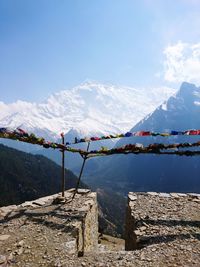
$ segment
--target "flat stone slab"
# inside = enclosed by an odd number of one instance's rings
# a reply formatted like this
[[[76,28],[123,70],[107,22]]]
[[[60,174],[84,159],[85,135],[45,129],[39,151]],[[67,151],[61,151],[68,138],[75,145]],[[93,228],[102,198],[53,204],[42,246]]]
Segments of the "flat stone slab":
[[[128,196],[131,201],[133,201],[137,200],[137,196],[132,194],[129,194]]]
[[[10,236],[11,235],[0,235],[0,241],[4,241],[8,239]]]

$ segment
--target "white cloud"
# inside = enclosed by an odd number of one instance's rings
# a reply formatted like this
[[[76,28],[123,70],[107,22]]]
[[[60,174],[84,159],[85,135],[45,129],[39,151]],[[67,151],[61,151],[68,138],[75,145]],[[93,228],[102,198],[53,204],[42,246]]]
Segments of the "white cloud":
[[[166,81],[173,82],[181,82],[185,81],[197,83],[200,83],[200,43],[193,44],[185,43],[184,43],[180,41],[174,45],[170,45],[165,48],[164,53],[165,57],[164,64],[164,78]]]
[[[31,103],[19,100],[15,102],[10,104],[5,104],[4,102],[0,101],[0,119],[1,119],[14,113],[20,112],[21,111],[25,111],[25,112],[29,110],[33,109],[36,104],[35,103]]]

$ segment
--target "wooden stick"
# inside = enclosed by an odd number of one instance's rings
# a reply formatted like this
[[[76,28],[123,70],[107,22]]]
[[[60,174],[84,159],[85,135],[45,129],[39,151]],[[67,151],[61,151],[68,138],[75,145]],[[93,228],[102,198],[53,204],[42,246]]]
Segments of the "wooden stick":
[[[65,151],[63,148],[62,153],[62,180],[61,187],[62,193],[62,197],[65,197]],[[63,145],[65,144],[64,141],[64,134],[61,134],[62,139],[62,143]]]
[[[83,159],[83,161],[79,176],[75,190],[73,195],[72,200],[73,200],[76,194],[77,193],[81,178],[84,168],[86,162],[87,156],[84,156]],[[88,142],[87,151],[89,150],[90,142]]]

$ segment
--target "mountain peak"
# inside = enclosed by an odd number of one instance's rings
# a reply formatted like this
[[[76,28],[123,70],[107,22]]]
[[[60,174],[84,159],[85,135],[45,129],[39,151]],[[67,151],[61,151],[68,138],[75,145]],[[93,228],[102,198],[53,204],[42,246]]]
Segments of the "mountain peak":
[[[183,82],[178,93],[183,96],[188,96],[188,94],[192,94],[195,90],[199,90],[199,88],[194,84],[186,82]]]
[[[177,102],[177,106],[181,107],[182,106],[184,105],[186,109],[187,108],[191,109],[195,108],[196,104],[199,103],[200,99],[200,87],[198,87],[195,85],[187,82],[183,82],[181,86],[179,91],[177,93],[175,97]],[[168,101],[169,103],[173,100],[169,99]]]
[[[59,138],[60,132],[68,133],[72,128],[77,130],[81,135],[85,134],[89,135],[93,134],[98,135],[114,134],[120,132],[125,132],[129,130],[132,125],[136,123],[149,113],[151,112],[166,99],[176,91],[172,88],[163,87],[157,88],[135,88],[123,86],[118,86],[100,83],[96,81],[88,80],[83,83],[75,87],[53,94],[45,101],[41,103],[25,103],[21,101],[8,105],[0,102],[1,111],[0,118],[0,126],[9,127],[12,121],[12,127],[17,127],[23,124],[25,130],[33,132],[38,135],[44,135],[48,139]],[[42,134],[42,129],[45,132]]]
[[[195,85],[190,83],[184,82],[181,86],[179,90],[176,94],[172,96],[155,110],[152,114],[149,115],[138,123],[138,124],[133,127],[131,131],[149,130],[156,131],[183,130],[188,129],[194,129],[199,128],[200,122],[200,87],[196,87]]]

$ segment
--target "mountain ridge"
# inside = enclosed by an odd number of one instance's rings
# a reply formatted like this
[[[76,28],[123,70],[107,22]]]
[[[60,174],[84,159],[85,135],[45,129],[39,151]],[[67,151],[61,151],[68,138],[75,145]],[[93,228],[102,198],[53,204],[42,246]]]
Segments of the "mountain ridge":
[[[135,131],[139,130],[146,129],[153,131],[181,130],[194,129],[200,124],[200,120],[199,116],[200,108],[198,103],[200,103],[200,87],[196,87],[194,84],[183,82],[179,90],[176,94],[172,96],[166,101],[156,108],[152,113],[147,116],[133,127],[130,131]],[[155,118],[153,123],[152,118],[156,117],[161,116],[163,117],[159,121],[155,122]],[[185,123],[184,116],[190,116],[190,120],[188,119]],[[171,119],[169,121],[169,115]],[[173,121],[171,120],[173,116]],[[184,120],[184,124],[182,123]],[[164,127],[161,126],[164,125]],[[147,124],[148,121],[148,126]]]
[[[1,114],[0,117],[0,125],[2,126],[15,128],[20,126],[26,130],[42,136],[46,138],[55,140],[59,138],[59,134],[63,132],[66,134],[71,130],[75,129],[79,134],[90,135],[95,135],[114,134],[120,132],[127,131],[132,125],[136,123],[146,115],[152,111],[168,97],[174,93],[175,89],[165,87],[159,88],[151,88],[147,90],[143,88],[136,89],[131,87],[109,85],[89,81],[78,86],[52,94],[43,103],[32,103],[21,101],[7,105],[0,101]]]
[[[0,190],[1,194],[0,199],[0,206],[4,205],[21,203],[25,201],[35,199],[47,195],[56,193],[61,190],[61,167],[54,162],[40,155],[34,155],[17,150],[0,144]],[[77,177],[70,171],[66,169],[66,189],[73,187],[75,187],[77,181]],[[82,188],[86,186],[82,183],[81,183]]]

